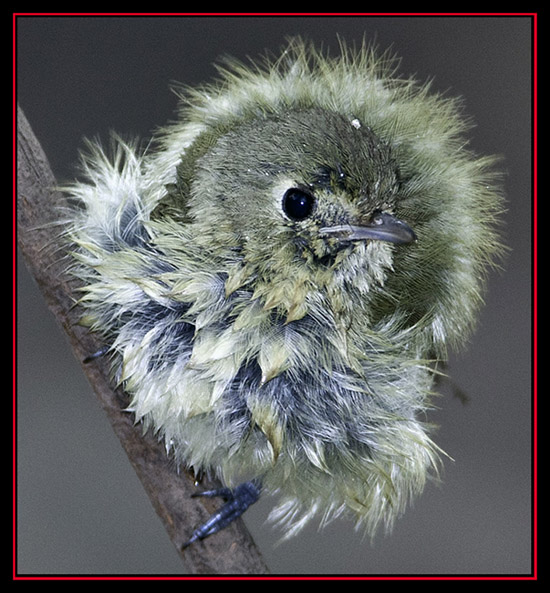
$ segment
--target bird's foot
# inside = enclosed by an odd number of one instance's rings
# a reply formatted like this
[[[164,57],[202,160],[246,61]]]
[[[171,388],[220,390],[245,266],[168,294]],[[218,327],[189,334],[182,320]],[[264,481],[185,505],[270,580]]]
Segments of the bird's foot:
[[[216,512],[202,525],[195,530],[189,539],[182,546],[182,550],[194,542],[205,538],[221,530],[243,514],[252,504],[258,500],[261,491],[259,483],[255,481],[249,481],[241,484],[233,489],[227,488],[223,488],[205,491],[193,494],[193,497],[222,497],[226,503]]]

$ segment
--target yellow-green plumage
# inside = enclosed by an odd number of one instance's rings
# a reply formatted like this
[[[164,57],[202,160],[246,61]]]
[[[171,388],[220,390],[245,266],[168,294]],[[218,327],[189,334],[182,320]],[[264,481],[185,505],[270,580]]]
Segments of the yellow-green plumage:
[[[158,432],[180,464],[214,472],[230,487],[243,480],[260,479],[264,490],[278,495],[272,518],[283,523],[290,536],[316,514],[324,521],[348,512],[372,534],[381,523],[388,527],[437,470],[438,452],[423,421],[433,383],[433,362],[445,359],[447,347],[459,345],[470,335],[483,294],[485,269],[500,248],[495,228],[501,205],[493,158],[480,158],[466,150],[463,134],[468,129],[457,102],[431,93],[428,87],[394,75],[394,62],[369,48],[343,50],[332,59],[295,40],[278,60],[250,68],[233,63],[220,71],[220,82],[184,93],[178,121],[160,133],[155,150],[143,153],[117,139],[112,158],[94,144],[83,161],[86,178],[69,189],[84,207],[74,213],[70,234],[75,258],[74,272],[83,283],[84,321],[105,338],[115,358],[115,380],[123,384],[136,417]],[[294,216],[287,201],[297,198],[310,199],[306,216]],[[372,238],[379,222],[392,225],[391,238]]]

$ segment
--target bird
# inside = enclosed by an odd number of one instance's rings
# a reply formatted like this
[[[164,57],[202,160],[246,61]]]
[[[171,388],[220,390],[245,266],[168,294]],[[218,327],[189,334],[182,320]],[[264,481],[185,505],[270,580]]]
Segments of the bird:
[[[275,57],[266,55],[248,64],[229,57],[218,65],[217,79],[193,88],[175,87],[180,102],[176,120],[162,128],[146,146],[113,134],[109,149],[94,139],[82,151],[78,179],[64,188],[73,206],[67,208],[64,238],[71,260],[69,271],[80,283],[81,322],[101,338],[112,361],[113,382],[122,386],[128,397],[128,412],[165,442],[167,451],[180,466],[219,477],[224,487],[196,494],[224,498],[224,505],[204,524],[197,527],[183,547],[214,534],[247,510],[261,495],[275,499],[268,518],[283,529],[284,538],[293,537],[314,517],[322,525],[345,516],[366,533],[389,530],[430,479],[437,479],[444,453],[433,440],[428,415],[433,406],[434,382],[451,349],[460,348],[471,337],[486,289],[487,277],[503,249],[499,228],[504,201],[497,156],[478,156],[467,144],[471,125],[460,98],[449,97],[399,72],[399,59],[367,42],[354,46],[340,39],[336,55],[300,38],[292,38]]]

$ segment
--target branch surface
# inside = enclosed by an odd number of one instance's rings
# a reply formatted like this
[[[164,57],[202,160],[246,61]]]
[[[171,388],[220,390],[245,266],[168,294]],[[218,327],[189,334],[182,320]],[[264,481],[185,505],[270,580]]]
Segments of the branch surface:
[[[240,518],[224,530],[181,551],[181,546],[197,526],[203,523],[220,503],[206,498],[190,498],[197,490],[193,476],[185,471],[177,472],[173,461],[166,454],[164,445],[149,433],[144,435],[141,426],[134,423],[133,416],[124,411],[127,396],[120,390],[114,390],[110,383],[108,362],[99,357],[91,362],[81,365],[126,452],[167,532],[183,558],[185,569],[192,574],[265,574],[269,572],[255,544]],[[77,359],[81,361],[101,347],[94,337],[78,324],[79,314],[75,302],[75,287],[65,273],[58,241],[59,226],[55,224],[63,197],[55,191],[56,183],[47,159],[22,110],[18,106],[17,123],[17,221],[18,243],[28,268],[38,284],[49,307],[66,332]],[[216,481],[208,481],[200,486],[209,489],[221,486]]]

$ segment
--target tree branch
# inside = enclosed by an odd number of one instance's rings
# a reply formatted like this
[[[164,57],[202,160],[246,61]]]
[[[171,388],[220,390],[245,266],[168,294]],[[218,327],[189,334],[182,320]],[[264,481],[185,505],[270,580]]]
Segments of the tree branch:
[[[142,483],[156,511],[161,518],[170,537],[182,556],[186,570],[193,574],[266,574],[268,570],[253,540],[240,519],[219,533],[182,551],[181,546],[199,524],[203,523],[214,510],[216,503],[207,498],[190,498],[196,490],[193,476],[185,472],[177,473],[162,444],[150,434],[143,434],[141,426],[135,424],[132,415],[124,411],[126,396],[122,391],[113,389],[110,383],[108,363],[100,357],[84,365],[83,369]],[[50,308],[67,333],[76,357],[81,361],[101,347],[94,337],[78,324],[79,314],[74,305],[74,286],[65,273],[60,256],[55,252],[58,241],[59,226],[54,224],[64,197],[54,190],[56,183],[45,155],[21,109],[18,107],[17,135],[18,145],[18,200],[17,209],[18,243],[30,271],[39,285]],[[215,481],[209,481],[205,488],[220,487]]]

